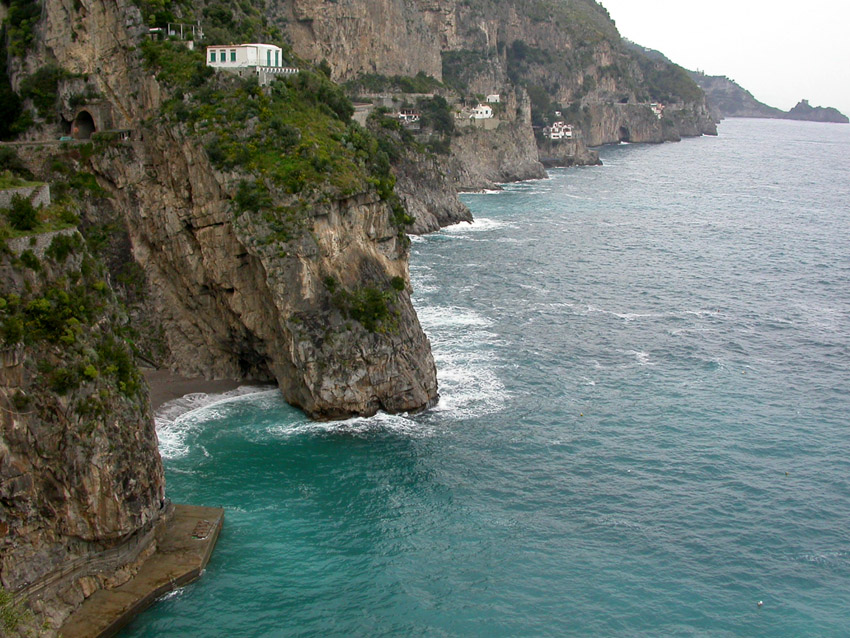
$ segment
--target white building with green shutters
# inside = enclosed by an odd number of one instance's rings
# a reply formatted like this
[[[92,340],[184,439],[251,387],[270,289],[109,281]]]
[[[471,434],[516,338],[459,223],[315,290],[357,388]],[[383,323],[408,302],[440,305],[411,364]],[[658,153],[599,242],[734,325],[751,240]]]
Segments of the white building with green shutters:
[[[208,46],[206,50],[206,64],[214,69],[235,72],[243,75],[246,70],[258,73],[261,84],[267,84],[274,75],[292,75],[298,73],[298,68],[284,66],[284,62],[281,48],[275,45],[258,43],[249,43],[237,45],[220,45]]]

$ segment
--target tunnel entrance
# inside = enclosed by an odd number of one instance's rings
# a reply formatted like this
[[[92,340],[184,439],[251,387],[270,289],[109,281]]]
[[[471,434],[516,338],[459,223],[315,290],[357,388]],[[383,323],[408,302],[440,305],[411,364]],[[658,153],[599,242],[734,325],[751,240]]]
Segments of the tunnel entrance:
[[[619,130],[619,138],[621,142],[630,142],[630,132],[628,128],[622,125]]]
[[[78,113],[73,123],[72,130],[72,135],[75,139],[84,140],[90,139],[92,135],[96,130],[95,122],[91,114],[87,111],[83,110]]]

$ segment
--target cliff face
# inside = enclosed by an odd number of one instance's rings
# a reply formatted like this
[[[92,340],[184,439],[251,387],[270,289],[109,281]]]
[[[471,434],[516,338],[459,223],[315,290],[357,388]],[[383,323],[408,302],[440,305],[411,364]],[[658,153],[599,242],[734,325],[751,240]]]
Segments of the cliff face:
[[[423,73],[442,80],[448,88],[464,96],[498,93],[508,98],[529,93],[533,117],[527,123],[510,115],[497,131],[464,131],[452,141],[454,182],[462,189],[487,187],[495,182],[539,176],[541,170],[533,144],[532,124],[538,128],[563,119],[584,133],[573,145],[558,150],[563,163],[594,163],[586,147],[621,141],[659,142],[717,132],[703,94],[682,69],[665,59],[650,56],[642,49],[623,42],[605,9],[591,0],[567,0],[558,3],[530,0],[458,2],[454,0],[384,0],[378,4],[353,0],[337,3],[276,1],[272,15],[278,17],[296,52],[314,60],[327,59],[338,79],[349,79],[363,72],[390,75]],[[668,107],[662,122],[650,110],[651,102],[662,102]]]
[[[123,155],[97,159],[98,172],[113,181],[107,186],[126,214],[135,257],[147,274],[175,364],[183,374],[230,378],[275,379],[289,402],[318,418],[374,413],[379,407],[393,411],[415,410],[428,404],[436,395],[435,371],[428,342],[420,327],[406,290],[388,300],[395,317],[384,331],[369,331],[357,321],[348,320],[325,282],[330,281],[354,291],[365,286],[384,286],[391,277],[407,280],[406,241],[391,223],[387,205],[368,193],[313,206],[309,212],[309,230],[286,242],[270,239],[274,231],[262,212],[245,211],[234,221],[226,177],[212,168],[199,146],[166,129],[146,130],[146,143]]]
[[[693,137],[705,134],[716,134],[716,126],[713,122],[707,105],[701,104],[668,106],[665,110],[663,118],[658,118],[648,106],[640,105],[602,103],[589,106],[590,124],[586,133],[588,146],[595,146],[620,142],[643,143],[659,143],[667,141],[678,141],[683,137]]]
[[[442,227],[462,222],[472,222],[472,215],[468,208],[458,200],[457,189],[443,165],[444,158],[439,156],[406,153],[394,165],[393,170],[397,180],[396,191],[404,202],[406,208],[415,221],[406,230],[412,234],[423,234],[436,231]]]
[[[9,592],[27,592],[31,606],[50,627],[56,628],[72,608],[98,588],[120,584],[131,576],[137,563],[155,549],[154,533],[165,512],[164,479],[146,387],[133,362],[133,355],[120,336],[125,320],[97,262],[88,253],[78,232],[70,230],[13,240],[0,256],[0,472],[0,585]],[[104,551],[124,547],[106,561]]]
[[[436,34],[429,28],[417,3],[409,0],[381,0],[366,2],[325,2],[321,0],[292,0],[269,3],[268,14],[275,20],[285,25],[294,49],[302,56],[312,60],[326,60],[332,68],[335,80],[345,80],[362,73],[414,76],[420,71],[437,79],[441,78],[441,64]]]
[[[68,71],[87,75],[89,84],[96,84],[117,127],[133,128],[137,141],[105,148],[78,167],[93,172],[115,209],[120,211],[134,257],[143,269],[170,353],[170,367],[185,374],[216,377],[276,379],[287,400],[317,418],[373,413],[380,408],[399,412],[425,407],[436,398],[435,370],[428,342],[418,323],[407,292],[407,241],[394,220],[391,192],[378,196],[353,153],[343,149],[337,135],[357,135],[317,106],[298,123],[269,122],[294,140],[316,139],[298,151],[300,164],[275,182],[244,157],[212,165],[207,149],[225,138],[211,130],[182,124],[189,103],[201,119],[204,106],[189,93],[214,82],[204,70],[202,57],[172,48],[149,49],[146,67],[138,50],[145,29],[139,10],[129,2],[48,0],[35,60],[69,61]],[[266,110],[256,108],[248,120],[222,119],[214,130],[227,130],[234,154],[253,144],[277,144],[267,133]],[[272,97],[254,89],[244,94],[249,107],[267,103],[284,114],[283,100],[300,100],[314,90],[330,90],[316,78],[311,88],[292,88]],[[194,72],[194,85],[176,88],[175,73],[163,73],[172,86],[165,87],[151,75],[160,64]],[[230,96],[243,90],[238,79],[226,78],[214,89]],[[337,155],[345,155],[347,164],[334,163]],[[176,89],[184,99],[171,98]]]

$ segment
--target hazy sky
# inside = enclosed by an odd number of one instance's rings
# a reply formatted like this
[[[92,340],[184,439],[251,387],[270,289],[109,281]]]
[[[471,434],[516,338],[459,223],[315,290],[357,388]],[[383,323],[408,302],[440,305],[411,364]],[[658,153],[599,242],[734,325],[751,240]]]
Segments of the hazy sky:
[[[659,50],[675,62],[689,69],[700,69],[711,75],[725,75],[736,81],[762,102],[787,110],[805,97],[814,106],[834,106],[850,117],[850,0],[810,0],[790,2],[785,0],[714,0],[707,2],[688,0],[599,0],[608,10],[623,36],[644,46]]]

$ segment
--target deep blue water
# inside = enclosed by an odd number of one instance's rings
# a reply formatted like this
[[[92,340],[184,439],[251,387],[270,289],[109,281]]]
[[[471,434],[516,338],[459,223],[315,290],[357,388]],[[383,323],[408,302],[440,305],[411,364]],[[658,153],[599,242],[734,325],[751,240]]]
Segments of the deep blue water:
[[[719,136],[663,145],[604,148],[604,167],[553,171],[549,180],[510,185],[502,193],[465,196],[478,221],[414,241],[411,262],[415,300],[437,358],[442,399],[438,408],[413,418],[386,416],[337,424],[313,424],[270,392],[218,403],[161,426],[169,495],[175,501],[226,507],[226,526],[203,580],[160,602],[122,634],[129,637],[295,636],[849,636],[850,621],[850,126],[731,119],[722,124]]]

